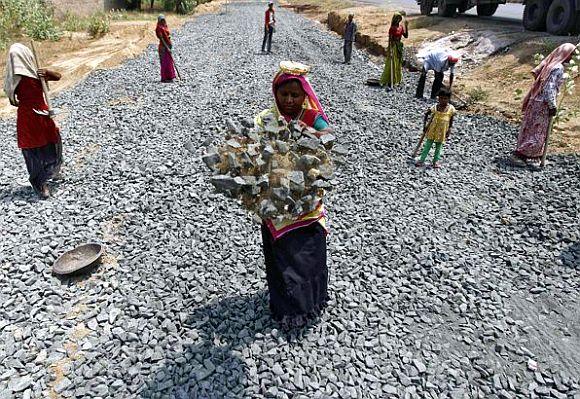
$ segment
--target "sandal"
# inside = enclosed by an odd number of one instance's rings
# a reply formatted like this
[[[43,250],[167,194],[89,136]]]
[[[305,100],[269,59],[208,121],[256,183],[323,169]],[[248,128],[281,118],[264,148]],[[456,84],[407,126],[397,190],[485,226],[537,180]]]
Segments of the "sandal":
[[[424,166],[424,162],[419,160],[415,162],[415,166],[418,167],[422,167]]]
[[[433,164],[433,168],[436,169],[440,169],[442,166],[440,162],[434,162]]]

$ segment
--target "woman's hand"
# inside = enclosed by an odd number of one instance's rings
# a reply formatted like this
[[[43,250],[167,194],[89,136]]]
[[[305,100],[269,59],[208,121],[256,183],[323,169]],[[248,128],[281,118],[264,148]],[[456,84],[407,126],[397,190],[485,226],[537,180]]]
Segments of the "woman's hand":
[[[60,80],[62,76],[60,73],[45,68],[41,68],[39,69],[38,69],[37,73],[40,79],[43,79],[49,81],[56,81]]]

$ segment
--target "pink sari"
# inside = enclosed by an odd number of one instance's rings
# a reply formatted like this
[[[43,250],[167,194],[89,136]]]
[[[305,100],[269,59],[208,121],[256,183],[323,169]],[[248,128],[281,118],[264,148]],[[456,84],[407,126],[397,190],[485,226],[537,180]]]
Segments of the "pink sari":
[[[522,108],[523,112],[522,122],[514,155],[520,158],[540,158],[543,154],[545,143],[551,120],[549,112],[550,106],[547,101],[542,101],[540,96],[545,88],[552,72],[568,59],[577,47],[570,43],[566,43],[561,45],[557,48],[540,63],[532,72],[535,80],[530,90],[524,99]]]
[[[164,42],[169,46],[171,46],[170,32],[167,26],[164,22],[159,22],[156,29],[156,34],[160,41],[158,49],[159,54],[160,58],[161,72],[161,80],[164,81],[175,79],[176,75],[173,58],[171,54],[165,47]]]

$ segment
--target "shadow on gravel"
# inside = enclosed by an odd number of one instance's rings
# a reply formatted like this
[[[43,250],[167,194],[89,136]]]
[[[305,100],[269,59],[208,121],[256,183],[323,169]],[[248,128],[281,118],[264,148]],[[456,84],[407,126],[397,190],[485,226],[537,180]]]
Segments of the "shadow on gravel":
[[[182,399],[199,398],[245,398],[257,395],[257,391],[248,391],[247,386],[259,387],[258,375],[266,364],[269,370],[273,365],[260,359],[271,358],[262,352],[263,342],[258,346],[251,346],[256,339],[268,341],[270,350],[274,350],[280,345],[280,341],[294,344],[300,341],[314,323],[303,328],[286,332],[278,331],[278,325],[272,319],[268,307],[268,295],[266,291],[252,295],[230,297],[194,310],[184,325],[184,331],[180,334],[182,339],[197,342],[186,346],[183,352],[169,355],[162,366],[153,370],[150,379],[145,384],[146,388],[139,397],[144,399],[163,398]],[[256,359],[255,363],[242,361],[242,357],[248,359]]]
[[[570,267],[580,269],[580,240],[562,251],[560,258],[562,262],[565,267]]]
[[[20,187],[16,189],[7,188],[5,189],[0,189],[0,202],[7,203],[19,200],[28,202],[32,203],[40,201],[34,192],[31,187]]]

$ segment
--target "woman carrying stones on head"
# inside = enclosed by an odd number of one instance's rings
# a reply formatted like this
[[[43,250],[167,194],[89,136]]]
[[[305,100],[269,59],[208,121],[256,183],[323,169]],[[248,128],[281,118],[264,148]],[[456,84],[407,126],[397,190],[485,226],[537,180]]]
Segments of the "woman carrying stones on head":
[[[392,18],[391,26],[389,30],[389,41],[384,69],[380,81],[381,86],[387,85],[388,88],[392,88],[402,82],[402,71],[404,58],[403,53],[403,48],[402,37],[408,38],[408,21],[404,20],[404,25],[400,25],[403,20],[403,15],[397,11]]]
[[[156,30],[156,35],[159,40],[158,52],[159,52],[161,71],[161,81],[165,83],[171,83],[175,79],[176,75],[173,57],[171,53],[172,45],[169,29],[164,15],[159,15]]]
[[[561,86],[564,81],[564,64],[571,60],[576,46],[570,43],[566,43],[559,46],[536,67],[532,71],[535,81],[523,101],[523,119],[515,150],[512,155],[512,162],[520,167],[528,163],[536,163],[542,157],[548,131],[550,127],[551,118],[557,114],[557,97]]]
[[[22,150],[32,187],[42,200],[50,197],[50,192],[47,184],[48,180],[58,173],[62,163],[62,144],[59,129],[49,114],[40,79],[48,81],[59,81],[62,75],[57,72],[46,69],[36,69],[36,64],[32,50],[21,44],[17,43],[10,46],[6,66],[6,75],[4,89],[9,100],[12,105],[18,107],[17,116],[17,135],[18,147]]]
[[[279,222],[269,219],[263,220],[262,229],[263,246],[270,299],[270,308],[274,318],[287,328],[303,326],[309,318],[318,316],[329,298],[327,293],[328,273],[326,262],[326,213],[321,200],[312,212],[303,213],[295,219],[285,219]],[[306,76],[308,68],[300,63],[298,68],[283,68],[275,77],[273,83],[273,92],[275,104],[272,108],[264,111],[256,117],[256,125],[263,127],[267,118],[278,120],[281,116],[288,122],[297,121],[315,129],[318,136],[330,131],[328,119],[317,97]]]

